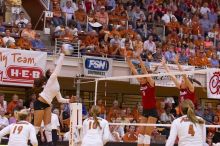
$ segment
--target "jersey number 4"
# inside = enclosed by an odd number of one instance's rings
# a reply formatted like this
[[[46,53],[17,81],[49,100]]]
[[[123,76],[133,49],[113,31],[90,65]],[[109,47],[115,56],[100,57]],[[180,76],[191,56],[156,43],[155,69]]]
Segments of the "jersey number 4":
[[[195,134],[195,133],[192,123],[190,126],[189,124],[188,133],[189,134],[192,136],[196,135]]]
[[[15,126],[13,130],[13,134],[18,133],[16,134],[20,134],[23,129],[23,126]]]

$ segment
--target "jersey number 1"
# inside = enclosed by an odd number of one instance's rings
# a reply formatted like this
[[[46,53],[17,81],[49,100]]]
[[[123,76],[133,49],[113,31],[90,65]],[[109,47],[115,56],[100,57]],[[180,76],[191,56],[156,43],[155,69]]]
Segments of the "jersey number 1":
[[[94,122],[89,122],[89,129],[97,129],[97,124],[94,124]]]
[[[190,134],[192,136],[196,135],[195,134],[195,133],[192,123],[190,126],[189,124],[188,134]]]
[[[18,134],[20,134],[23,128],[23,126],[15,126],[13,130],[13,134],[15,134],[16,130]]]

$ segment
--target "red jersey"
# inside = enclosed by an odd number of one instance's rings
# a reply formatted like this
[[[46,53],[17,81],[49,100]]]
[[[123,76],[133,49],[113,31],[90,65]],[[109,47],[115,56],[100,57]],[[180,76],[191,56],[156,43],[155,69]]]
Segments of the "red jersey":
[[[142,84],[140,88],[141,93],[142,97],[142,103],[143,109],[151,109],[156,108],[156,101],[155,90],[155,86],[153,87],[148,83],[144,84]]]
[[[184,101],[186,99],[187,99],[191,100],[194,104],[195,106],[196,104],[196,100],[195,93],[190,91],[187,87],[186,89],[180,89],[180,94],[179,101],[180,103]]]

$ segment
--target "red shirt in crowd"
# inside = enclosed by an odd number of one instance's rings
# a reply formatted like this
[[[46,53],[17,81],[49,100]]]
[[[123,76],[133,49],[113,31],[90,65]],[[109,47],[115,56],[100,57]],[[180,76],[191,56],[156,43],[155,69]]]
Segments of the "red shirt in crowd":
[[[140,88],[142,97],[142,101],[143,109],[151,109],[156,108],[156,101],[155,90],[155,86],[152,87],[149,83],[145,83],[147,84],[142,84]]]

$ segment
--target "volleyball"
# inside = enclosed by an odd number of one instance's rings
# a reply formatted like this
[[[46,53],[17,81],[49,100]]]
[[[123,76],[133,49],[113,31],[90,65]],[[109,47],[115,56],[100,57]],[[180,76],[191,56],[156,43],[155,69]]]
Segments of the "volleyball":
[[[72,55],[74,50],[73,46],[69,44],[64,44],[62,45],[63,51],[63,53],[66,55]]]

